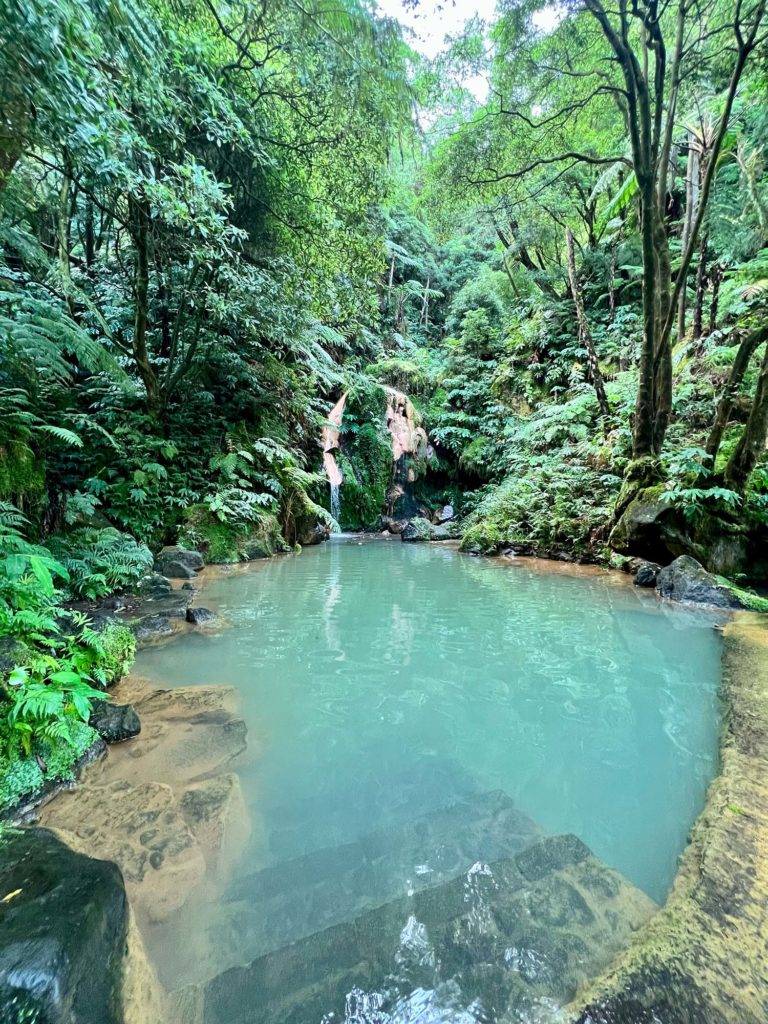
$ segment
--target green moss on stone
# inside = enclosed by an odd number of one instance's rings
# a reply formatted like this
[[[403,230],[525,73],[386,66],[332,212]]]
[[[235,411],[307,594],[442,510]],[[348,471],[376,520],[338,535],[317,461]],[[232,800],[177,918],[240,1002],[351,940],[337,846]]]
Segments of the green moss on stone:
[[[69,743],[63,740],[38,742],[30,755],[25,756],[15,744],[0,754],[0,813],[9,811],[23,799],[30,798],[40,793],[46,783],[73,780],[76,762],[99,740],[97,732],[79,719],[73,717],[68,720]]]
[[[183,547],[200,551],[208,564],[228,564],[269,557],[279,551],[287,549],[275,516],[265,515],[259,522],[238,525],[222,522],[213,515],[204,504],[191,506],[187,513],[186,524],[179,538],[179,542]]]
[[[99,661],[99,668],[103,671],[105,684],[109,686],[119,681],[129,670],[135,658],[136,642],[135,634],[128,626],[111,620],[103,629],[100,634],[104,655]]]

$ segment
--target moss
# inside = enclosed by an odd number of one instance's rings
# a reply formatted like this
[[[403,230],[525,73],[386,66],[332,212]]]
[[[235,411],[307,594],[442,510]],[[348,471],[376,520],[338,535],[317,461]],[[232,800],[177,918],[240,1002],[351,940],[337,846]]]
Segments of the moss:
[[[357,431],[345,436],[343,450],[337,458],[344,480],[340,490],[340,525],[344,530],[370,528],[376,525],[387,500],[387,494],[392,472],[392,451],[390,438],[383,426],[366,423]]]
[[[45,468],[42,462],[23,441],[9,441],[0,446],[0,500],[14,499],[18,505],[20,497],[27,497],[27,503],[42,499],[45,492]]]
[[[239,525],[222,522],[212,515],[207,506],[200,504],[191,507],[187,513],[185,526],[179,538],[181,546],[200,551],[209,564],[228,564],[268,557],[286,548],[277,520],[274,516],[265,515],[259,522]]]
[[[493,524],[487,521],[482,521],[468,527],[462,535],[460,547],[460,551],[476,554],[494,554],[504,545],[506,539],[501,531]]]
[[[69,741],[38,741],[30,755],[23,755],[16,745],[11,746],[10,752],[6,750],[0,758],[0,813],[9,811],[24,799],[32,797],[41,792],[46,783],[73,780],[76,762],[99,740],[97,732],[79,719],[71,718],[68,722]],[[44,771],[40,762],[46,766]]]
[[[104,682],[108,686],[118,682],[129,670],[135,658],[136,640],[134,633],[128,626],[111,620],[103,629],[100,634],[104,655],[99,661],[99,668],[104,672]]]

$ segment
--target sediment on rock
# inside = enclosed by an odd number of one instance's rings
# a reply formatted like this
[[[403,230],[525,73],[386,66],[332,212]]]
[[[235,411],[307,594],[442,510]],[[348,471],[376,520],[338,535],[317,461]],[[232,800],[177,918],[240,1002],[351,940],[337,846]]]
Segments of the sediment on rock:
[[[133,703],[142,721],[141,734],[111,750],[75,791],[61,795],[44,809],[41,820],[86,847],[95,856],[113,860],[121,867],[131,902],[140,925],[164,920],[179,911],[205,879],[207,884],[238,853],[247,837],[247,825],[238,779],[229,769],[245,746],[245,725],[234,713],[234,693],[229,687],[191,687],[165,691],[153,689],[144,681],[131,676],[116,689],[116,695]]]

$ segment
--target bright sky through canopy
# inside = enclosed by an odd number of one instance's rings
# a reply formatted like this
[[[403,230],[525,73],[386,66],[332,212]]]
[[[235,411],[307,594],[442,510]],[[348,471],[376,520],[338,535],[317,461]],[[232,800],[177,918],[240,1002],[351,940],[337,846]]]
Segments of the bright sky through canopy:
[[[421,0],[416,7],[405,6],[402,0],[378,0],[379,11],[383,14],[397,19],[400,23],[413,31],[414,35],[407,40],[414,48],[432,60],[444,48],[446,36],[454,36],[459,34],[467,21],[477,16],[489,25],[495,13],[496,0]],[[534,22],[543,32],[552,29],[558,22],[558,6],[554,4],[534,14]],[[483,75],[469,77],[463,84],[480,100],[484,100],[487,94],[487,82]]]

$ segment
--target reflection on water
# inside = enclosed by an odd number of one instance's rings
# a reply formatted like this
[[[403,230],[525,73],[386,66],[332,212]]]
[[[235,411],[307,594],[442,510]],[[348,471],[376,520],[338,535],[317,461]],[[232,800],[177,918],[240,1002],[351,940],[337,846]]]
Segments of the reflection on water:
[[[213,977],[204,1000],[206,1024],[323,1019],[376,1024],[393,1021],[547,1020],[587,971],[605,964],[665,892],[715,766],[718,726],[719,639],[708,616],[663,607],[651,596],[598,571],[577,574],[460,556],[451,548],[386,542],[337,541],[211,581],[203,603],[225,614],[233,627],[217,635],[193,634],[178,644],[143,652],[136,668],[161,685],[219,682],[237,685],[248,730],[260,742],[239,769],[246,802],[255,821],[254,840],[223,894],[208,908],[202,900],[149,941],[174,988]],[[578,858],[560,863],[549,845],[565,834],[579,836]],[[208,958],[184,956],[184,931],[209,938]],[[546,871],[528,878],[518,862],[531,849],[541,851]]]

